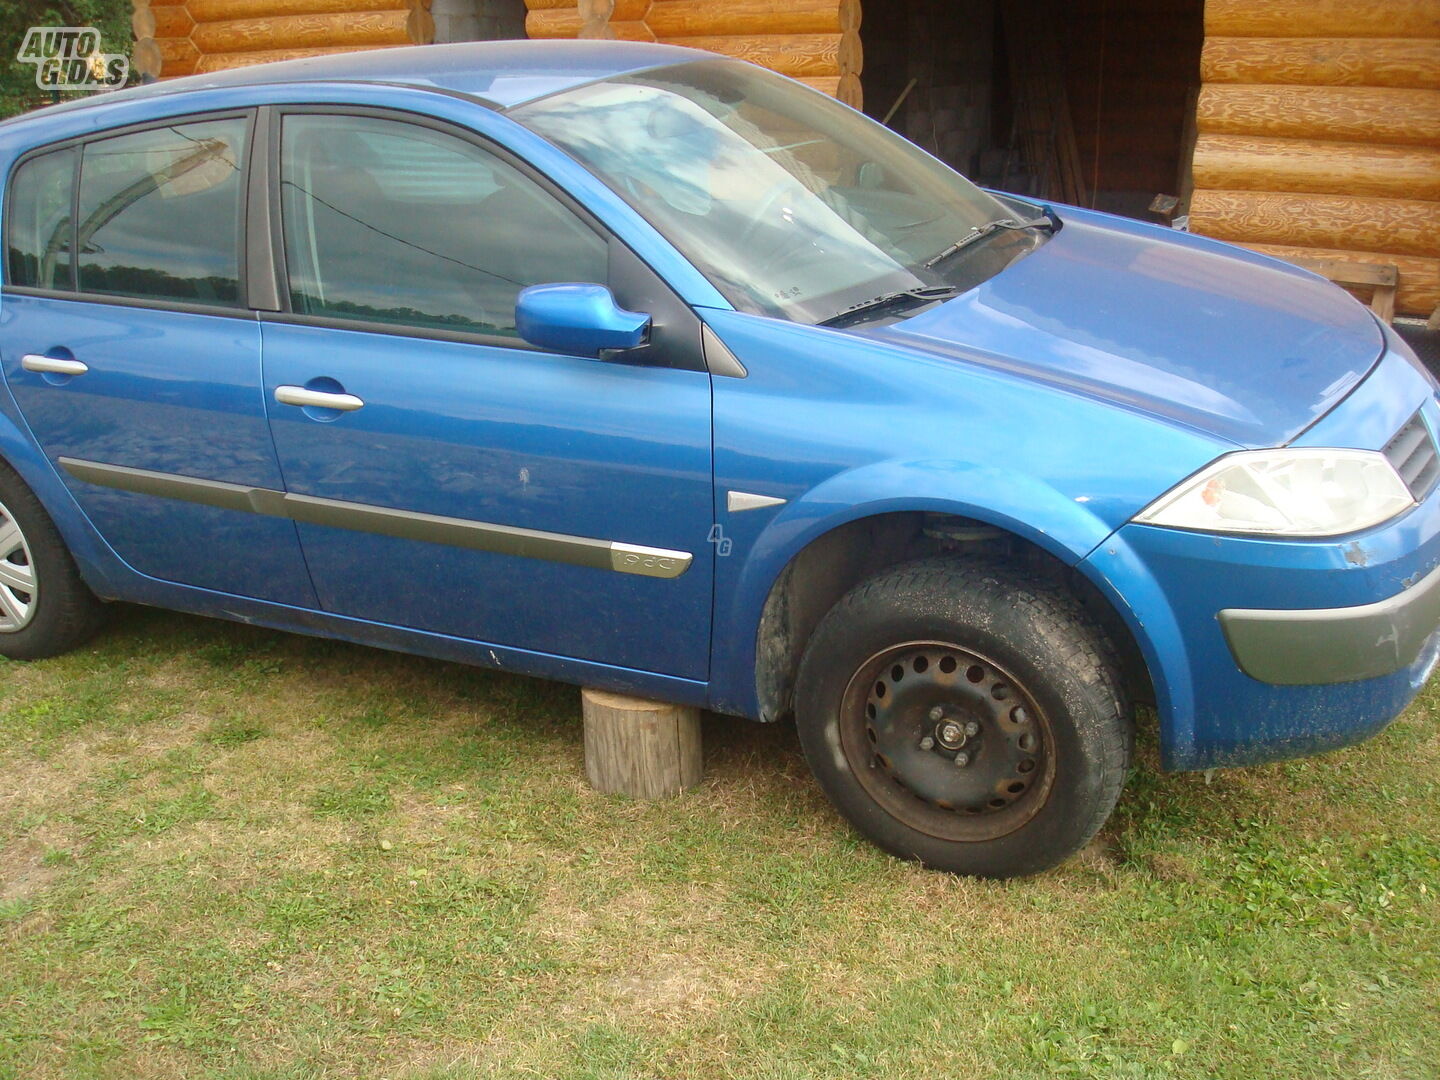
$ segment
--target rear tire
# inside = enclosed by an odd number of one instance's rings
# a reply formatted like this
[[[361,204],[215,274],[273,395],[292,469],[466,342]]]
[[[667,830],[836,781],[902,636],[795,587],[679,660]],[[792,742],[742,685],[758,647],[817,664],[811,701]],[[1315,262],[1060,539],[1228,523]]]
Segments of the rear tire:
[[[843,815],[866,837],[890,853],[950,872],[993,878],[1023,877],[1055,866],[1085,845],[1103,825],[1119,797],[1130,759],[1133,731],[1112,646],[1074,598],[1062,589],[1003,563],[936,558],[892,568],[859,585],[839,601],[818,625],[802,660],[797,683],[797,721],[804,752],[820,784]]]
[[[84,583],[71,556],[48,514],[28,486],[9,466],[0,461],[0,655],[16,660],[33,660],[65,653],[87,640],[101,624],[103,606]]]

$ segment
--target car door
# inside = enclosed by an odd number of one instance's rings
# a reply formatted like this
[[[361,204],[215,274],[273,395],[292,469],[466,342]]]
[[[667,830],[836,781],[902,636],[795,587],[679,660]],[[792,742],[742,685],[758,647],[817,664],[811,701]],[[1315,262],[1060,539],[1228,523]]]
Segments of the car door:
[[[24,420],[86,514],[123,560],[150,577],[251,597],[313,607],[314,599],[293,523],[236,506],[237,492],[282,487],[260,390],[260,325],[246,305],[241,260],[248,153],[253,116],[245,111],[164,121],[41,150],[19,161],[6,197],[7,269],[0,333],[0,361]]]
[[[339,614],[533,651],[699,680],[707,674],[713,567],[707,537],[712,519],[710,384],[699,353],[700,324],[637,260],[508,154],[470,134],[394,115],[297,110],[284,113],[275,145],[285,307],[262,324],[266,396],[290,505],[322,607]],[[519,339],[513,309],[522,286],[549,282],[611,283],[620,302],[659,310],[651,346],[607,360],[542,352]]]

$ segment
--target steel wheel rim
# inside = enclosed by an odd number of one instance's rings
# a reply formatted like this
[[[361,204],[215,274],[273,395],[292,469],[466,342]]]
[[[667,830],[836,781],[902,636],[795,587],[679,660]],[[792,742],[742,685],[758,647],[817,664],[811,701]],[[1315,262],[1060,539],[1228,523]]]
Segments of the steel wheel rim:
[[[909,827],[943,840],[978,842],[1006,836],[1029,822],[1048,801],[1055,778],[1055,747],[1050,721],[1023,683],[990,657],[952,643],[914,640],[883,650],[860,665],[842,696],[839,727],[841,748],[853,772],[868,794],[885,810]],[[958,738],[950,725],[961,728]]]
[[[38,596],[38,585],[29,546],[20,527],[6,506],[0,502],[0,633],[15,633],[25,628],[33,620]]]

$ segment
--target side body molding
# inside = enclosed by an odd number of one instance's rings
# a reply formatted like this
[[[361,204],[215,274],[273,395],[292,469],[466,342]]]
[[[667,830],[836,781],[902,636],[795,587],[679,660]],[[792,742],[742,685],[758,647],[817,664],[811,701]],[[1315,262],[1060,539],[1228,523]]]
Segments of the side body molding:
[[[592,538],[567,535],[340,501],[64,457],[58,462],[71,475],[85,482],[127,491],[338,528],[658,578],[676,578],[686,572],[694,558],[691,553]]]

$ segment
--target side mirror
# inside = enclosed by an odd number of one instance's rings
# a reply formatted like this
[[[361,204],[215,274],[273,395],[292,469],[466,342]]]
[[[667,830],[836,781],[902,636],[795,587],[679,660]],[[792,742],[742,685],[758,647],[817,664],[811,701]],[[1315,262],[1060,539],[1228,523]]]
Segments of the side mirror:
[[[518,294],[515,310],[516,329],[524,340],[539,347],[573,355],[596,357],[603,351],[632,349],[645,343],[651,321],[649,315],[625,310],[617,305],[609,289],[599,284],[567,283],[528,286]]]

